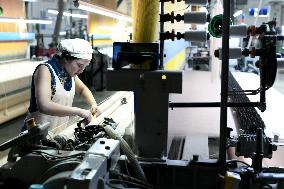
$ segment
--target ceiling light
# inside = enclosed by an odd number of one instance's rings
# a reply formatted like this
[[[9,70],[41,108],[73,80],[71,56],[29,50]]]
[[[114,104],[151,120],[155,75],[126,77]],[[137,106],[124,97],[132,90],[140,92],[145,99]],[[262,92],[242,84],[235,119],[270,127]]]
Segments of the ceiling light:
[[[58,34],[61,35],[66,35],[66,31],[62,31]]]
[[[63,12],[64,17],[65,16],[69,16],[74,17],[87,19],[88,17],[88,15],[81,14],[77,14],[65,12]],[[57,15],[59,13],[57,12],[59,11],[50,9],[49,8],[48,13]]]
[[[0,22],[13,23],[19,23],[34,24],[50,24],[53,22],[50,20],[46,20],[32,19],[28,19],[14,18],[4,17],[0,17]]]
[[[37,2],[37,0],[22,0],[25,2]]]
[[[241,10],[236,11],[233,15],[233,17],[237,17],[243,14],[243,11]]]
[[[109,17],[129,22],[133,22],[133,19],[129,16],[125,14],[123,14],[119,12],[109,9],[106,8],[101,6],[91,4],[84,1],[78,0],[76,1],[74,1],[74,5],[80,9],[83,10],[94,13]]]
[[[106,30],[110,30],[110,31],[114,29],[114,27],[112,26],[99,26],[99,29]]]
[[[50,20],[46,20],[32,19],[21,19],[19,20],[25,22],[23,23],[32,24],[44,24],[49,25],[47,24],[52,24],[52,21]]]

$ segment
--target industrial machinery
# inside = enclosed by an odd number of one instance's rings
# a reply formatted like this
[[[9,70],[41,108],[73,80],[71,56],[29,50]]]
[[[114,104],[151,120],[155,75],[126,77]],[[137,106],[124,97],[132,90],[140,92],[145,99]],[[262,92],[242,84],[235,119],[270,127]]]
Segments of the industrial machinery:
[[[84,72],[79,75],[80,79],[87,85],[89,89],[99,91],[103,91],[106,87],[106,72],[110,62],[111,58],[104,54],[102,54],[98,48],[95,48],[92,55],[92,59],[89,66],[84,70]]]
[[[178,189],[191,188],[195,189],[206,188],[239,188],[243,189],[252,188],[283,188],[284,174],[284,169],[275,167],[263,168],[262,161],[263,157],[271,158],[272,153],[277,148],[265,134],[264,130],[265,126],[254,107],[258,108],[264,112],[266,108],[265,91],[274,84],[276,69],[275,40],[284,38],[275,33],[269,24],[261,27],[258,37],[261,44],[260,49],[238,51],[242,56],[254,53],[260,57],[260,87],[256,90],[243,91],[228,70],[228,61],[230,57],[229,41],[230,31],[230,20],[229,16],[230,2],[224,0],[224,13],[221,20],[213,25],[222,31],[223,42],[222,49],[218,49],[214,55],[222,57],[221,92],[221,102],[199,102],[191,103],[169,102],[169,93],[182,93],[182,72],[159,70],[163,65],[163,40],[178,38],[184,38],[189,40],[200,39],[207,39],[207,32],[192,32],[178,33],[161,31],[160,36],[162,47],[155,43],[114,43],[113,50],[113,68],[107,71],[107,90],[117,90],[134,91],[135,105],[135,123],[133,145],[129,145],[115,130],[117,124],[114,120],[106,118],[102,125],[90,125],[84,126],[80,120],[74,131],[74,138],[70,139],[60,136],[47,139],[47,125],[40,125],[32,127],[17,137],[1,145],[0,150],[2,151],[12,147],[6,164],[0,167],[0,188],[27,188],[33,184],[38,184],[47,189],[72,189],[79,188],[83,189],[128,188],[153,188]],[[220,107],[220,121],[219,158],[202,161],[196,156],[189,161],[171,160],[167,158],[168,123],[168,108],[185,108],[204,107]],[[227,126],[227,107],[235,108],[243,131],[237,138],[230,138],[230,130]],[[231,146],[236,146],[236,155],[241,155],[252,159],[252,165],[236,160],[226,160],[226,150]],[[254,95],[260,93],[260,102],[250,102],[246,95]],[[187,0],[187,3],[207,4],[207,0]],[[246,34],[251,29],[245,28]],[[171,19],[165,19],[162,21],[171,21]],[[227,102],[229,96],[231,101]],[[162,4],[167,1],[163,0]]]
[[[120,176],[124,176],[118,169],[117,164],[120,158],[120,145],[131,163],[129,165],[136,165],[135,170],[139,170],[139,165],[135,161],[135,157],[131,154],[131,150],[113,129],[116,127],[116,123],[111,119],[106,118],[102,125],[95,125],[81,126],[82,121],[78,122],[78,127],[74,130],[75,139],[67,139],[62,136],[56,136],[52,139],[46,139],[48,124],[44,125],[36,125],[32,128],[22,133],[17,137],[10,140],[0,146],[1,151],[11,148],[8,158],[8,162],[0,168],[0,188],[26,188],[35,183],[41,184],[45,188],[104,188],[106,178],[110,182]],[[133,178],[129,176],[125,176],[127,180],[134,185],[137,181],[130,182]],[[117,137],[115,141],[108,136]],[[142,177],[141,173],[136,173]]]

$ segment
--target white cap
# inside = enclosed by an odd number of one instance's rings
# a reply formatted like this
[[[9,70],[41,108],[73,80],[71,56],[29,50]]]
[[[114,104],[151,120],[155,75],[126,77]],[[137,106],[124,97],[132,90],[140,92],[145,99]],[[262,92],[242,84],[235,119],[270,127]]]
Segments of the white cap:
[[[83,39],[76,38],[74,39],[67,39],[61,40],[57,47],[58,51],[62,52],[65,51],[69,52],[71,56],[81,59],[85,59],[90,60],[92,59],[92,55],[93,51],[92,47],[89,42]]]

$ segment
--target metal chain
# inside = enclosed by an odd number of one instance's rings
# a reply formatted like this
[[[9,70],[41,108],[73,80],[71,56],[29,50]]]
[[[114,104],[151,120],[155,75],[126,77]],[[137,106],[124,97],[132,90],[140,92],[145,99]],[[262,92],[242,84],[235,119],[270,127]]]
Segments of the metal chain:
[[[263,129],[265,128],[265,125],[262,119],[254,107],[235,107],[234,110],[235,110],[237,114],[237,118],[239,122],[241,129],[245,131],[250,134],[255,134],[257,129],[259,127]],[[238,83],[235,79],[231,72],[229,72],[229,90],[232,91],[234,90],[241,91],[242,89]],[[236,94],[238,95],[234,95],[230,96],[232,101],[235,102],[241,103],[250,102],[249,98],[244,94]],[[257,89],[258,92],[261,89]]]

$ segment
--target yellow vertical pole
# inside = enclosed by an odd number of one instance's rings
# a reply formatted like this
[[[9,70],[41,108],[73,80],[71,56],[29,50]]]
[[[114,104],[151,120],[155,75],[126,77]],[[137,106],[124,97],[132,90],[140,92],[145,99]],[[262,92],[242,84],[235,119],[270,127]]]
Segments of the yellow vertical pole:
[[[158,29],[159,21],[158,23],[159,9],[159,1],[157,0],[132,0],[132,14],[134,23],[133,24],[133,42],[139,43],[142,42],[153,42],[157,40],[158,40]]]
[[[132,10],[131,15],[133,19],[132,28],[133,28],[132,31],[132,39],[134,39],[134,37],[136,34],[135,30],[136,31],[135,27],[136,29],[136,17],[137,13],[136,15],[137,9],[137,4],[138,0],[132,0],[132,5],[131,12]]]

